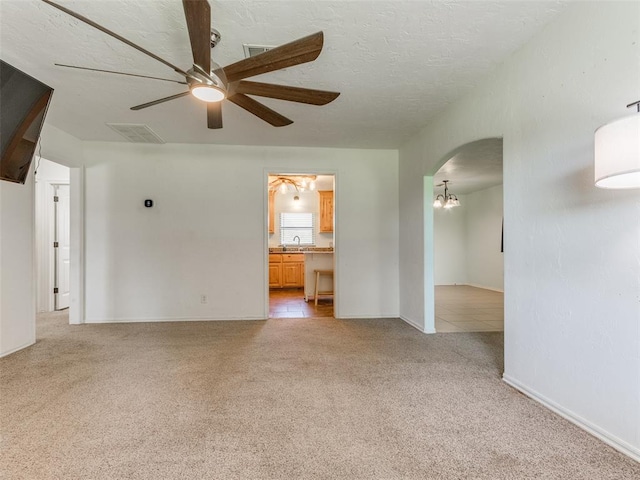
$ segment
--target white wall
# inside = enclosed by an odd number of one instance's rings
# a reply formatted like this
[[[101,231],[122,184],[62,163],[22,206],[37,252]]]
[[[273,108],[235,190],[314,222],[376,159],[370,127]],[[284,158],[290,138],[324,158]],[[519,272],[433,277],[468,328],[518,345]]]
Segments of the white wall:
[[[35,162],[31,163],[30,174],[24,186],[0,180],[0,357],[35,343],[35,308],[36,287],[35,264],[35,191],[33,174]],[[82,161],[82,149],[80,140],[45,123],[42,130],[39,153],[46,157],[69,166],[80,165]]]
[[[34,180],[32,167],[24,185],[0,181],[0,357],[35,343],[35,338],[34,235]]]
[[[465,210],[466,242],[465,240],[467,283],[473,286],[495,290],[503,291],[504,287],[503,253],[501,253],[501,242],[503,210],[503,186],[499,185],[494,187],[478,191],[467,195],[464,202]]]
[[[53,296],[51,292],[53,288],[53,236],[54,220],[53,211],[54,207],[52,199],[54,193],[52,184],[69,184],[70,178],[70,169],[65,166],[43,159],[38,162],[36,158],[37,170],[35,177],[35,216],[36,228],[35,232],[36,252],[36,277],[37,281],[36,298],[36,306],[38,312],[54,311]]]
[[[294,173],[323,172],[336,174],[336,248],[336,311],[340,317],[393,317],[398,315],[398,160],[396,151],[344,149],[236,147],[229,146],[173,144],[160,146],[88,142],[83,146],[86,158],[85,180],[86,322],[186,319],[247,319],[267,317],[266,228],[267,208],[266,173],[280,171]],[[145,198],[154,199],[155,206],[149,209],[142,206]],[[200,303],[201,294],[208,296],[208,304]]]
[[[401,257],[401,288],[412,288],[401,296],[402,317],[427,330],[433,325],[428,289],[433,274],[423,268],[432,253],[423,233],[433,229],[424,202],[433,192],[424,193],[422,175],[432,175],[456,148],[474,140],[503,136],[505,240],[505,379],[626,453],[640,459],[640,275],[639,241],[640,237],[640,191],[607,191],[593,187],[593,131],[600,125],[629,113],[624,106],[640,97],[640,41],[640,4],[636,2],[581,2],[575,4],[509,60],[472,93],[445,110],[400,150]]]
[[[460,285],[467,284],[467,214],[468,202],[463,195],[457,195],[462,205],[451,209],[433,209],[434,219],[434,280],[436,285]]]
[[[318,247],[329,247],[334,241],[333,233],[319,233],[319,196],[318,191],[307,191],[302,192],[289,192],[285,194],[276,193],[274,199],[274,211],[275,215],[274,228],[274,233],[269,235],[269,246],[274,247],[280,245],[280,213],[287,212],[309,212],[316,214],[316,221],[314,226],[315,232],[315,245]],[[293,200],[296,194],[299,198],[298,202]]]
[[[503,291],[503,255],[500,250],[503,212],[502,185],[459,196],[461,206],[451,209],[434,209],[434,233],[433,237],[434,251],[434,285],[458,285],[465,284],[494,290]]]

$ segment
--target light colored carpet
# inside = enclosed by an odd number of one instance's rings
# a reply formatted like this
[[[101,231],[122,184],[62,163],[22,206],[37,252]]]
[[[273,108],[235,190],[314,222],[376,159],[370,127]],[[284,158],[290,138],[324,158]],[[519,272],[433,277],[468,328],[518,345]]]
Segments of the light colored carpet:
[[[1,466],[7,479],[530,479],[640,479],[640,466],[501,382],[502,333],[462,333],[425,336],[398,320],[352,320],[318,319],[148,324],[66,325],[66,314],[55,314],[40,318],[37,345],[0,360],[2,441]]]

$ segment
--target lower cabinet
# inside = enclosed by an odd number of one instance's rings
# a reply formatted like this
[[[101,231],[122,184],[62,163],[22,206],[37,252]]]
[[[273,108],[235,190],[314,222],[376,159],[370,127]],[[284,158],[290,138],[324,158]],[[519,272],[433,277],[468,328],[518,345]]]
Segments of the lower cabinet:
[[[269,267],[269,288],[277,288],[281,287],[282,283],[282,274],[281,276],[282,269],[280,263],[273,263],[272,264],[270,260]]]
[[[269,288],[293,288],[304,287],[304,254],[269,254]]]

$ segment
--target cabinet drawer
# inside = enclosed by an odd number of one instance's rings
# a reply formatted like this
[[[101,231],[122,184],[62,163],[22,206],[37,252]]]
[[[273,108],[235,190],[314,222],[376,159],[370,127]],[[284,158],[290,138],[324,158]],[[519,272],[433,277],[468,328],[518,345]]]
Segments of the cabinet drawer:
[[[282,254],[269,254],[269,263],[281,263],[282,261]]]
[[[301,263],[304,262],[304,254],[303,254],[297,253],[299,254],[282,254],[282,262],[285,263],[285,262],[289,263],[293,262],[297,263]]]

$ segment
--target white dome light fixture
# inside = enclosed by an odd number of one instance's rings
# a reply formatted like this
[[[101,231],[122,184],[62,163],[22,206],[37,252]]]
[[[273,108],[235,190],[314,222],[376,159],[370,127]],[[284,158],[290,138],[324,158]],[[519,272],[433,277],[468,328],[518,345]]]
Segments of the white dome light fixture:
[[[191,88],[191,92],[193,96],[202,101],[209,103],[218,102],[222,101],[225,97],[225,93],[220,89],[214,86],[206,85],[197,85]]]
[[[611,122],[598,128],[595,133],[595,185],[600,188],[615,189],[621,189],[640,188],[640,101],[627,105],[627,107],[637,106],[638,113]]]
[[[202,70],[199,66],[194,64],[194,67],[188,71],[187,81],[192,95],[199,100],[210,103],[220,102],[226,98],[226,88],[227,82],[223,71],[216,63],[211,61],[212,71],[208,73]]]

